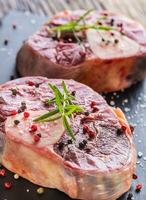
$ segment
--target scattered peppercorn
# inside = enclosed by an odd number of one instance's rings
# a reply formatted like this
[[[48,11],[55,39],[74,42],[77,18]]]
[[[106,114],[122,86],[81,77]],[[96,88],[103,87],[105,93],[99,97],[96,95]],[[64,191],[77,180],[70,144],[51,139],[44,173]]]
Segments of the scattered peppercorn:
[[[23,113],[24,117],[24,118],[28,118],[30,116],[29,112],[25,112]]]
[[[18,113],[24,112],[27,107],[26,108],[26,103],[25,102],[21,102],[21,106],[18,110]]]
[[[9,89],[11,90],[13,96],[16,96],[18,93],[17,89],[11,88],[13,89]]]
[[[26,106],[26,104],[23,100],[21,103],[22,106]]]
[[[141,188],[142,190],[142,185],[143,184],[140,183],[136,184],[135,192],[136,190],[136,192],[140,192]]]
[[[8,40],[6,38],[4,41],[4,45],[7,46],[8,44]]]
[[[38,133],[36,136],[35,134],[33,138],[35,143],[39,142],[40,141],[40,137]]]
[[[110,25],[113,26],[114,26],[114,19],[112,18],[110,22]]]
[[[125,34],[122,30],[120,31],[121,35],[125,35]]]
[[[15,29],[17,28],[15,21],[12,25],[12,28]]]
[[[108,13],[102,13],[104,14],[102,15],[107,17],[108,15]]]
[[[34,86],[36,84],[34,82],[30,81],[29,81],[26,83],[30,86]]]
[[[127,197],[127,200],[132,200],[133,196],[132,192],[131,194],[130,192]]]
[[[138,177],[136,174],[133,174],[133,178],[135,181]]]
[[[98,21],[97,23],[98,25],[102,25],[102,22]]]
[[[14,179],[19,179],[19,175],[18,174],[14,174]]]
[[[133,134],[134,131],[134,126],[130,125],[130,129]]]
[[[109,45],[111,41],[109,40],[107,40],[106,43],[106,45]]]
[[[6,182],[5,181],[4,186],[6,189],[11,189],[12,185],[12,183],[10,182]]]
[[[112,31],[111,34],[111,36],[114,36],[115,35]]]
[[[123,27],[123,24],[122,23],[118,23],[117,26],[119,27]]]
[[[6,174],[6,170],[4,169],[0,169],[0,176],[4,177]]]
[[[24,111],[20,108],[19,110],[18,108],[18,113],[20,113]]]
[[[100,39],[103,41],[101,42],[105,42],[105,39],[104,38]]]
[[[68,140],[67,142],[68,144],[72,144],[72,140]]]
[[[123,130],[119,128],[118,130],[117,128],[117,135],[119,136],[123,134]]]
[[[50,101],[46,99],[47,100],[43,100],[44,107],[45,106],[49,106],[49,104],[52,104],[48,102]]]
[[[10,80],[14,80],[15,76],[14,78],[14,75],[11,75],[10,78]]]
[[[39,88],[40,84],[38,83],[36,83],[35,86],[37,88]]]
[[[30,129],[31,134],[32,133],[37,131],[37,125],[33,124]]]
[[[83,113],[87,116],[89,116],[90,113],[87,111]]]
[[[18,113],[20,113],[25,112],[23,111],[27,108],[23,107],[21,107],[18,109]]]
[[[21,122],[18,120],[14,120],[14,124],[17,125]]]
[[[37,136],[39,136],[41,139],[41,133],[38,133]]]
[[[85,141],[84,139],[83,141],[79,143],[79,149],[82,149],[80,150],[84,149],[87,143],[86,139]]]
[[[139,157],[137,158],[142,158],[143,154],[143,153],[139,151],[137,155]]]
[[[23,112],[26,108],[26,103],[25,102],[21,102],[21,108]]]
[[[89,130],[89,126],[85,124],[83,126],[83,132],[84,134],[88,132]]]
[[[43,194],[44,192],[44,188],[41,187],[37,189],[37,193],[39,194]]]
[[[114,41],[115,44],[119,43],[119,41],[120,40],[116,39]]]
[[[76,95],[76,91],[72,91],[71,94],[73,96],[75,96]]]
[[[88,134],[90,138],[91,139],[92,139],[96,137],[96,132],[95,132],[91,130],[87,132],[89,133]]]
[[[61,141],[58,145],[59,150],[62,150],[64,146],[64,143],[62,142]]]

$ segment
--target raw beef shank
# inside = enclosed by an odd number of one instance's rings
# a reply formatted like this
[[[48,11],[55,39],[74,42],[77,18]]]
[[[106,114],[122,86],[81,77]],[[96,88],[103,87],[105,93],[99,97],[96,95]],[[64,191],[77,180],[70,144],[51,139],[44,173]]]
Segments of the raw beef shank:
[[[106,11],[92,11],[79,23],[80,27],[84,26],[86,27],[75,31],[71,30],[73,29],[54,33],[55,28],[69,23],[79,19],[86,12],[83,10],[79,10],[77,11],[66,11],[58,14],[45,24],[23,44],[17,55],[17,69],[22,76],[30,76],[39,75],[51,78],[73,79],[89,86],[93,89],[99,92],[104,91],[116,91],[131,86],[132,84],[145,78],[146,74],[146,32],[140,24],[126,17]],[[85,28],[87,27],[95,27],[93,28]]]
[[[75,141],[68,135],[61,119],[49,122],[34,122],[35,118],[53,109],[54,104],[49,106],[45,101],[54,97],[52,90],[48,87],[48,83],[54,84],[62,91],[61,79],[49,79],[41,77],[28,77],[14,80],[6,83],[0,86],[0,158],[4,166],[11,171],[16,173],[34,183],[49,188],[55,188],[68,194],[71,198],[89,200],[114,200],[130,189],[133,174],[135,170],[136,156],[135,147],[132,140],[132,132],[122,112],[119,108],[111,108],[100,95],[87,86],[72,80],[65,80],[69,92],[75,96],[74,103],[84,107],[84,112],[76,114],[70,124],[75,137]]]

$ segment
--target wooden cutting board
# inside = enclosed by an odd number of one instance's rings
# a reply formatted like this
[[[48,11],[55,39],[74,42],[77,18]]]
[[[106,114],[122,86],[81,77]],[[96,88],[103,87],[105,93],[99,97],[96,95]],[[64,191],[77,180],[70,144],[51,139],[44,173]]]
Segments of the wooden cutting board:
[[[112,106],[118,106],[122,108],[126,115],[130,123],[136,125],[134,138],[138,152],[142,152],[143,154],[142,158],[138,158],[137,171],[138,179],[133,182],[130,193],[131,191],[134,196],[134,200],[146,200],[146,80],[139,83],[124,91],[125,92],[112,93],[104,96],[107,100]],[[9,14],[4,18],[0,27],[0,83],[4,83],[12,78],[11,76],[18,77],[17,73],[15,71],[15,60],[17,52],[20,47],[22,43],[28,36],[36,31],[47,19],[46,17],[42,17],[34,15],[27,13],[20,13],[14,11]],[[57,190],[49,189],[45,189],[44,195],[38,195],[36,191],[39,187],[22,178],[17,179],[19,180],[14,179],[14,174],[7,171],[6,177],[0,177],[0,200],[50,200],[69,200],[70,198],[61,192]],[[135,186],[138,182],[142,183],[143,189],[138,193],[135,192]],[[12,187],[10,190],[6,190],[3,185],[3,183],[8,181],[12,182]],[[118,200],[126,200],[129,192],[128,192]],[[16,24],[16,28],[12,27]]]

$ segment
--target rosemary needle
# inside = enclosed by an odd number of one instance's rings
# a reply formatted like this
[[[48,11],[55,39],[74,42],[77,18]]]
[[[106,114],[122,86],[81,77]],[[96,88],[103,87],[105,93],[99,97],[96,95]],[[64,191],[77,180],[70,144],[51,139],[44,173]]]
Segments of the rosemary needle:
[[[33,120],[36,122],[47,122],[54,121],[60,118],[62,118],[64,127],[66,130],[68,135],[74,140],[75,140],[75,135],[74,137],[73,131],[70,126],[70,122],[72,118],[73,120],[73,114],[81,112],[84,112],[84,109],[79,105],[73,103],[72,100],[76,98],[69,93],[67,86],[63,80],[62,82],[62,86],[63,92],[61,92],[57,86],[50,83],[48,84],[51,89],[54,93],[55,97],[50,100],[48,100],[48,104],[53,103],[55,107],[54,109],[35,119]]]

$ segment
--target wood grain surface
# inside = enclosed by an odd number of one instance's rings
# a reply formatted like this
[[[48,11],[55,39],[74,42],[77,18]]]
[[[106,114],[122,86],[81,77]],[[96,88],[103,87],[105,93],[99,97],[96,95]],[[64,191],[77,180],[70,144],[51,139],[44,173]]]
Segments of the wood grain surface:
[[[107,9],[115,12],[122,13],[135,19],[140,22],[146,27],[146,0],[0,0],[0,18],[2,18],[9,10],[14,9],[25,11],[27,10],[33,12],[31,13],[36,13],[42,15],[46,15],[50,16],[58,12],[59,11],[66,9],[74,9],[83,8],[88,9],[92,8],[103,9]]]
[[[134,180],[131,187],[130,191],[123,196],[119,200],[128,200],[127,198],[128,194],[132,192],[133,196],[132,200],[146,200],[146,78],[144,81],[134,85],[126,90],[122,92],[108,94],[104,95],[106,99],[111,106],[120,107],[124,112],[130,124],[133,124],[135,127],[134,142],[135,141],[137,152],[143,153],[143,156],[138,156],[137,163],[137,173],[138,179]],[[0,26],[0,64],[1,68],[0,75],[0,84],[5,82],[9,80],[13,77],[17,78],[17,74],[15,70],[15,62],[17,53],[21,46],[23,41],[30,35],[36,31],[48,18],[46,17],[35,15],[30,13],[14,12],[10,12],[4,19],[2,22],[2,26]],[[45,189],[44,195],[39,196],[36,191],[38,186],[31,183],[21,178],[17,180],[14,178],[14,174],[7,171],[6,177],[0,177],[0,200],[71,200],[69,197],[62,193],[57,190],[49,189]],[[3,185],[6,181],[10,181],[12,184],[12,190],[5,190]],[[141,183],[143,188],[142,188],[141,192],[135,192],[135,188],[137,183]],[[12,24],[15,20],[17,24],[17,28],[15,29],[12,28]],[[9,42],[7,46],[4,45],[4,42],[7,38]]]

